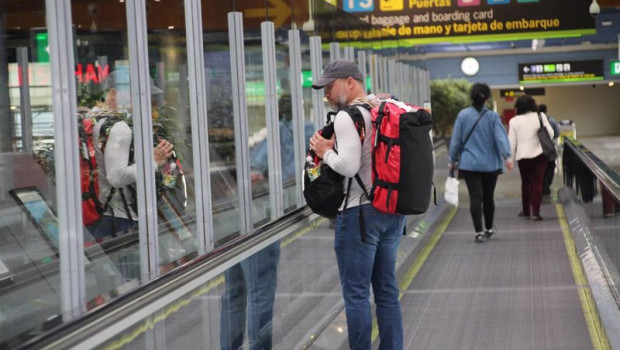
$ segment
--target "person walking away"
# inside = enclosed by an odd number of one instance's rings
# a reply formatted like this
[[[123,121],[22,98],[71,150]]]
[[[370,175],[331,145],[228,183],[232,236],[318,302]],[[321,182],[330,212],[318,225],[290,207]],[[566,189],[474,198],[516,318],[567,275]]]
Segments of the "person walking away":
[[[518,164],[520,174],[522,183],[521,187],[522,197],[522,210],[517,214],[522,217],[530,217],[533,221],[538,221],[543,219],[540,215],[540,210],[542,198],[543,178],[548,162],[544,156],[541,144],[537,135],[537,131],[540,127],[539,114],[543,124],[550,136],[553,134],[553,130],[546,117],[543,113],[537,113],[537,109],[535,101],[531,96],[525,95],[519,97],[515,103],[515,107],[517,115],[510,120],[509,125],[509,140],[512,153]]]
[[[494,216],[495,210],[494,193],[498,177],[503,171],[503,162],[510,171],[513,167],[509,144],[505,129],[498,114],[484,106],[491,95],[489,86],[482,83],[475,83],[470,90],[472,105],[460,111],[456,119],[452,135],[449,153],[449,166],[451,170],[458,168],[459,178],[465,179],[470,199],[470,212],[475,231],[475,241],[480,243],[495,233]],[[484,232],[482,220],[484,216]]]
[[[346,313],[350,349],[371,349],[372,313],[369,300],[371,284],[374,292],[380,343],[379,349],[403,349],[403,334],[402,315],[395,272],[397,251],[405,223],[405,216],[378,212],[369,201],[357,181],[353,180],[347,198],[341,206],[335,222],[335,249]],[[310,141],[310,148],[332,169],[345,177],[343,184],[344,191],[351,178],[358,174],[368,192],[371,187],[371,162],[372,140],[370,136],[372,128],[370,112],[366,108],[357,106],[364,118],[366,136],[360,143],[360,136],[352,119],[346,111],[340,110],[334,120],[335,135],[330,139],[325,139],[315,132]],[[312,85],[314,89],[325,89],[325,97],[333,108],[338,110],[348,105],[366,104],[372,106],[376,104],[366,97],[361,73],[355,62],[344,60],[335,60],[326,65],[321,78]],[[364,213],[365,239],[361,237],[360,213]]]
[[[543,195],[550,195],[551,191],[551,185],[555,174],[556,164],[556,160],[552,160],[554,161],[549,161],[545,170],[543,178],[543,189],[542,191]],[[538,112],[546,115],[549,123],[553,129],[553,133],[552,138],[557,145],[557,140],[560,135],[560,129],[558,124],[556,120],[552,117],[547,114],[547,108],[546,104],[540,104],[538,108]]]

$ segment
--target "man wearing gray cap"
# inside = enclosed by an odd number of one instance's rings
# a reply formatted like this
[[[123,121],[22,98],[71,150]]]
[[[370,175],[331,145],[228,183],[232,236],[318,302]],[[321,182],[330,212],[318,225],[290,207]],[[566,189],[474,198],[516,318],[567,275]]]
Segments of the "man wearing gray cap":
[[[313,85],[314,89],[325,89],[325,97],[333,108],[339,111],[334,120],[334,136],[330,139],[323,138],[319,133],[315,133],[310,140],[310,148],[332,169],[345,177],[342,185],[346,192],[349,179],[358,174],[364,185],[365,191],[356,181],[352,181],[346,209],[342,203],[335,224],[335,248],[347,318],[349,345],[351,349],[371,349],[372,316],[369,299],[371,283],[374,291],[380,342],[380,349],[403,349],[403,333],[401,308],[398,297],[399,292],[395,274],[396,254],[405,223],[405,216],[381,213],[373,207],[364,192],[369,192],[372,184],[371,174],[372,128],[370,111],[360,105],[375,106],[375,102],[366,96],[361,72],[355,62],[344,60],[335,60],[326,65],[322,75]],[[365,134],[362,143],[353,120],[344,108],[349,105],[356,105],[363,117],[365,126]],[[365,227],[363,239],[360,223],[362,219]]]

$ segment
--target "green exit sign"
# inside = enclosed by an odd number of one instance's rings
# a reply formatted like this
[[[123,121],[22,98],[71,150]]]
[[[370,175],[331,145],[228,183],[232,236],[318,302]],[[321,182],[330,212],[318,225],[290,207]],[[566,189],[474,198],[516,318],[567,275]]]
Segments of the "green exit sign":
[[[612,60],[610,63],[610,73],[615,76],[620,75],[620,60]]]

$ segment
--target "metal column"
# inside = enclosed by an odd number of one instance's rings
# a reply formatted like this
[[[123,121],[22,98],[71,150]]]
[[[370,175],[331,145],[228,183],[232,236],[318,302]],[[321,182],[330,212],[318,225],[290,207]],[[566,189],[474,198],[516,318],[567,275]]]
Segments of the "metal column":
[[[135,156],[137,171],[137,192],[140,247],[141,274],[142,280],[146,281],[159,275],[159,244],[157,224],[157,207],[154,158],[153,151],[153,135],[151,111],[151,102],[146,11],[146,3],[141,1],[129,1],[126,6],[127,12],[129,54],[131,79],[130,83]]]
[[[393,93],[397,88],[396,75],[397,77],[396,70],[396,64],[395,60],[387,60],[388,82],[385,92]]]
[[[312,77],[313,82],[317,81],[322,72],[322,59],[321,36],[313,36],[309,38],[310,48],[310,54]],[[315,130],[320,130],[325,122],[325,106],[323,102],[323,98],[324,94],[322,90],[316,90],[312,89],[312,96],[313,118]]]
[[[28,47],[19,47],[17,50],[18,72],[20,82],[19,86],[20,92],[20,117],[21,125],[22,147],[22,152],[27,153],[31,153],[33,149],[33,138],[32,129],[33,125],[32,120],[30,90],[28,51]]]
[[[279,125],[278,102],[276,80],[275,34],[274,23],[269,21],[263,21],[261,25],[262,53],[263,61],[263,72],[265,87],[265,108],[267,131],[268,162],[269,176],[269,188],[271,211],[271,219],[274,220],[283,215],[283,193],[282,172]]]
[[[340,44],[337,42],[333,42],[329,44],[330,49],[330,53],[329,51],[330,57],[330,61],[338,60],[341,59]]]
[[[367,59],[366,52],[362,50],[358,50],[358,64],[362,74],[362,79],[364,90],[364,91],[367,95],[368,92],[367,86],[368,68],[368,64]]]
[[[79,150],[76,146],[78,135],[76,88],[74,70],[73,32],[70,0],[46,0],[46,10],[50,49],[50,68],[52,76],[52,95],[54,119],[56,188],[59,240],[61,308],[64,323],[78,316],[85,311],[85,283],[82,215],[79,164]]]
[[[207,116],[208,112],[205,87],[205,73],[201,1],[185,0],[185,5],[188,60],[189,94],[190,113],[192,137],[194,168],[194,181],[196,197],[197,243],[199,256],[213,249],[214,241],[211,189],[211,179],[209,169],[210,163]]]
[[[348,60],[355,61],[355,48],[350,46],[343,48],[344,53],[344,57],[343,58]]]
[[[371,54],[370,57],[370,65],[371,89],[371,93],[377,93],[379,89],[379,68],[378,70],[379,64],[379,58],[377,54]]]
[[[300,34],[300,30],[288,30],[289,42],[289,51],[290,71],[289,75],[291,87],[291,94],[292,114],[293,128],[295,147],[294,146],[295,164],[296,194],[296,202],[298,207],[304,206],[305,202],[302,192],[302,178],[301,165],[303,161],[305,153],[305,119],[303,105],[303,91],[301,74],[302,68],[301,45]]]
[[[253,225],[251,212],[252,202],[249,150],[248,138],[249,132],[246,97],[243,25],[243,16],[241,12],[230,12],[228,15],[228,26],[230,46],[231,62],[233,106],[236,160],[237,176],[237,184],[238,194],[240,229],[242,234],[252,231]]]

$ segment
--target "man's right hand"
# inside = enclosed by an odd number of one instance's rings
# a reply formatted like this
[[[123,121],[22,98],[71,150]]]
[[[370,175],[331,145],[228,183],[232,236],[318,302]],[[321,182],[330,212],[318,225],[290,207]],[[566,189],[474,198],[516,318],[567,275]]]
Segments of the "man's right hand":
[[[168,160],[171,156],[173,151],[173,147],[172,143],[171,143],[166,140],[161,140],[158,144],[154,149],[154,159],[158,166],[163,166]]]

